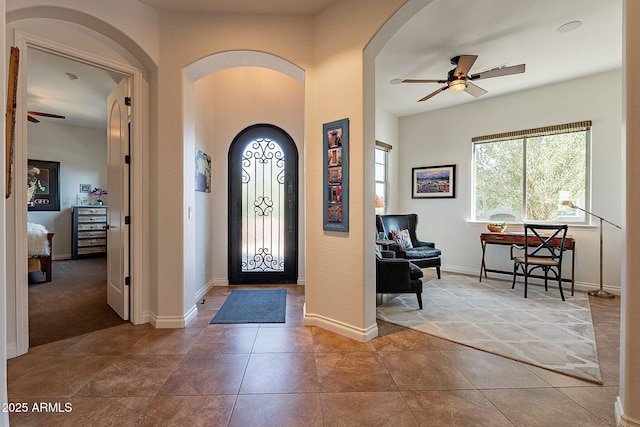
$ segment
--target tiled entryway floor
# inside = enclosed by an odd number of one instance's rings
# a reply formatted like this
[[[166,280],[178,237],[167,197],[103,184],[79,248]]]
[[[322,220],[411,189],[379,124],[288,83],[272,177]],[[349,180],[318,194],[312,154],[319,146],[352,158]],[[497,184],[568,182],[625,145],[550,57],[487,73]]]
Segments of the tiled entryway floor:
[[[614,426],[614,403],[618,393],[619,326],[620,318],[619,300],[590,299],[604,384],[600,386],[509,360],[384,322],[379,322],[380,336],[367,343],[357,342],[320,328],[303,326],[304,286],[285,286],[288,292],[286,324],[234,325],[213,325],[209,323],[233,287],[213,288],[198,307],[198,317],[183,329],[155,329],[148,325],[135,326],[128,324],[32,348],[29,354],[8,361],[8,386],[10,402],[27,404],[28,412],[10,414],[12,426],[56,425],[83,426],[115,425],[120,426],[408,426]],[[48,403],[48,412],[32,412],[33,404]]]

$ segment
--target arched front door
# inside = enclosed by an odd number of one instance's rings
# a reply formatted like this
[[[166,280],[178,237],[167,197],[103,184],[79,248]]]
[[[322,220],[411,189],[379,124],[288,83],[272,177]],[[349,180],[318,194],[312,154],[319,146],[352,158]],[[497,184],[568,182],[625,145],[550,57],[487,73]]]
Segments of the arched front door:
[[[255,284],[296,283],[298,271],[298,223],[297,219],[298,169],[298,154],[294,141],[285,131],[273,125],[260,124],[247,127],[237,135],[230,147],[228,160],[229,234],[229,284]]]

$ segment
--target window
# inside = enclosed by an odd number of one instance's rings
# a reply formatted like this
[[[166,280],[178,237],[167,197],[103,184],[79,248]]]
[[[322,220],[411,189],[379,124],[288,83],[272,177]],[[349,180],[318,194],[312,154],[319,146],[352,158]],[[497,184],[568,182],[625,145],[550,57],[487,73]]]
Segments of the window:
[[[585,216],[581,211],[560,206],[560,201],[569,200],[578,206],[583,207],[587,204],[590,133],[591,121],[582,122],[473,138],[474,180],[474,190],[472,204],[472,218],[479,221],[514,222],[534,221],[543,222],[553,221],[574,222],[585,222]]]
[[[392,147],[389,145],[376,140],[375,155],[375,186],[376,198],[375,202],[376,210],[376,214],[383,214],[386,212],[387,200],[387,187],[388,165],[388,154]]]

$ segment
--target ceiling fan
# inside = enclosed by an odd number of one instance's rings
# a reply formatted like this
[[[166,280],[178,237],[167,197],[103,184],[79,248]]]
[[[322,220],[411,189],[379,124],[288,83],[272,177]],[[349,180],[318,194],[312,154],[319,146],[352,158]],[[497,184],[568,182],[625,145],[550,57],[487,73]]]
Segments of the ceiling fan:
[[[52,118],[61,119],[65,119],[66,117],[65,116],[47,113],[34,111],[27,111],[27,118],[29,122],[35,123],[39,123],[40,121],[34,117],[32,116],[38,116]]]
[[[441,92],[447,89],[453,92],[464,91],[475,97],[483,96],[487,91],[476,85],[472,81],[514,74],[525,73],[525,64],[522,64],[514,66],[497,68],[474,74],[469,74],[470,70],[477,58],[477,55],[461,55],[451,58],[451,64],[457,67],[449,71],[447,79],[404,79],[397,81],[392,81],[392,83],[440,83],[446,85],[418,100],[418,102],[426,101]]]

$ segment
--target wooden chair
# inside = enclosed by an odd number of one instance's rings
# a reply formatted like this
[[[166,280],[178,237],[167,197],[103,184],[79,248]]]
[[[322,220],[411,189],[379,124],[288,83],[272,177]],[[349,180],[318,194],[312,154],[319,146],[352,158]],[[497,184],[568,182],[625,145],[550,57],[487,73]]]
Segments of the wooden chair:
[[[562,286],[562,256],[565,249],[565,240],[568,229],[567,225],[524,224],[525,239],[524,246],[512,245],[511,250],[511,258],[514,264],[512,289],[514,289],[518,270],[521,269],[524,277],[524,297],[527,298],[527,292],[528,278],[534,270],[541,269],[544,273],[545,292],[548,290],[548,283],[549,273],[553,273],[553,279],[557,280],[562,300],[565,301]],[[519,256],[514,255],[514,250],[519,250],[525,253]],[[552,244],[553,240],[557,241]]]

